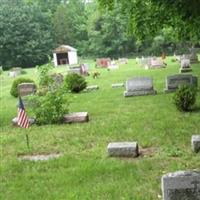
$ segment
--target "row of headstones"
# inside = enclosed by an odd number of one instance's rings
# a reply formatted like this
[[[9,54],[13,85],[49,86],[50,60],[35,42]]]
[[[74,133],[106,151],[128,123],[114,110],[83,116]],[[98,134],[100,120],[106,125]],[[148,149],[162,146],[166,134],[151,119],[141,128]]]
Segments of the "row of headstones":
[[[111,58],[97,58],[96,61],[96,67],[100,67],[105,68],[115,69],[118,68],[118,64],[126,64],[128,63],[128,59],[126,58],[119,58],[119,59],[115,61],[110,59]]]
[[[174,55],[177,61],[182,62],[180,61],[186,59],[190,61],[191,64],[199,63],[198,57],[196,53],[192,53],[190,54],[176,55]]]
[[[171,173],[165,174],[167,175],[162,176],[161,183],[162,192],[163,196],[163,200],[200,200],[200,171],[179,171],[177,172]],[[107,151],[109,156],[116,157],[136,157],[140,155],[139,150],[138,143],[136,142],[115,142],[113,143],[109,143],[107,147]],[[191,140],[192,144],[192,148],[196,153],[200,152],[200,135],[194,135]]]
[[[151,69],[162,68],[166,67],[166,65],[162,59],[161,58],[153,57],[144,57],[140,58],[136,58],[136,63],[140,65],[146,69]]]
[[[136,78],[132,78],[126,81],[126,90],[124,93],[124,95],[125,97],[134,96],[146,95],[153,94],[153,95],[157,93],[153,86],[153,79],[149,77],[134,77]],[[198,79],[197,77],[190,74],[178,74],[176,75],[168,76],[166,79],[166,87],[164,90],[166,93],[175,91],[181,84],[186,84],[198,87]]]

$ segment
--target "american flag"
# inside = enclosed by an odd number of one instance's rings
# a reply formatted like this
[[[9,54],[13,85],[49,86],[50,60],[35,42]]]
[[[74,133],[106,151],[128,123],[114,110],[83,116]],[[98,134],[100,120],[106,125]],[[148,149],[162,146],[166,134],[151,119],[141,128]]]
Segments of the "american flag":
[[[21,97],[19,97],[19,101],[18,112],[18,125],[23,128],[28,128],[29,126],[29,120],[25,111],[25,110]]]

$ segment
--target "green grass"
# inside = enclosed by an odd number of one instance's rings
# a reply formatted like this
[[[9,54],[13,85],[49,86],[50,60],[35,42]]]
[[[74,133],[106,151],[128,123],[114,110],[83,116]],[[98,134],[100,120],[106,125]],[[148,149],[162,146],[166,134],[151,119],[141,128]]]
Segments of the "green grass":
[[[70,112],[88,111],[90,116],[89,123],[82,124],[60,125],[33,126],[27,130],[11,126],[11,119],[17,114],[17,99],[13,98],[9,93],[13,79],[7,76],[7,72],[0,76],[1,86],[1,95],[0,100],[1,110],[0,117],[1,129],[0,140],[1,144],[0,187],[0,199],[7,200],[23,199],[52,200],[76,199],[87,200],[93,199],[102,200],[118,199],[123,200],[156,200],[161,192],[161,176],[165,173],[178,170],[195,169],[200,169],[199,155],[192,153],[190,141],[192,134],[200,134],[200,92],[198,95],[195,112],[180,113],[173,104],[172,99],[173,94],[164,94],[165,80],[167,75],[177,74],[179,70],[178,63],[171,63],[168,57],[168,65],[166,69],[145,70],[136,65],[135,60],[129,60],[129,65],[121,65],[119,70],[111,71],[104,69],[94,69],[94,63],[90,62],[91,70],[101,72],[99,79],[92,79],[91,75],[87,80],[89,85],[96,84],[101,88],[97,91],[71,95]],[[123,82],[127,79],[135,76],[148,76],[153,77],[155,89],[159,92],[154,96],[146,96],[123,98],[123,88],[111,89],[111,83]],[[138,141],[141,148],[152,147],[156,149],[153,155],[134,159],[128,159],[108,158],[106,150],[107,144],[114,141]],[[17,154],[22,153],[28,153],[25,137],[27,131],[30,137],[31,153],[60,151],[64,154],[60,159],[44,162],[22,162],[17,160]],[[21,76],[37,79],[36,69],[26,69],[27,74]],[[194,75],[200,76],[200,63],[192,66]],[[66,73],[66,68],[62,67],[54,70],[59,72]]]

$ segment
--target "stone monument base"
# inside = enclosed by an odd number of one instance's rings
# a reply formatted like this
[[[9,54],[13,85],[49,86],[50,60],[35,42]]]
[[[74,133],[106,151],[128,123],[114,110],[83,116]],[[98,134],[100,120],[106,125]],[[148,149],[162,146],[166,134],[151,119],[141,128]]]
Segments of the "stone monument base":
[[[155,90],[139,90],[141,91],[137,90],[139,91],[124,91],[124,97],[137,96],[149,95],[153,95],[157,94],[157,91]]]

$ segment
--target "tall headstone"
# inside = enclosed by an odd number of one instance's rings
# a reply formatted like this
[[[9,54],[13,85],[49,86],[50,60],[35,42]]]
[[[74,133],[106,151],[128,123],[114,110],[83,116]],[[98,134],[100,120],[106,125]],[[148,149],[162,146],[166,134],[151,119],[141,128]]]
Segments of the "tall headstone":
[[[176,171],[178,172],[170,173],[169,173],[163,176],[161,182],[162,182],[161,186],[162,188],[163,200],[200,200],[200,171]]]
[[[192,71],[190,64],[190,59],[181,59],[181,66],[180,71],[181,73],[188,72]]]
[[[190,61],[192,64],[199,63],[198,56],[195,48],[193,46],[190,50],[191,54],[190,55]]]
[[[197,88],[198,84],[198,79],[197,77],[190,74],[175,74],[177,75],[172,75],[167,77],[166,80],[166,88],[163,90],[166,92],[172,92],[176,90],[181,85],[186,84],[194,86],[196,86]]]
[[[133,96],[150,95],[155,95],[157,93],[155,89],[154,91],[153,84],[153,79],[149,77],[134,77],[136,78],[132,78],[126,81],[126,91],[124,92],[124,96],[126,97]]]
[[[20,97],[21,96],[25,96],[33,94],[35,94],[36,90],[36,85],[33,83],[22,83],[18,85],[18,89]]]

